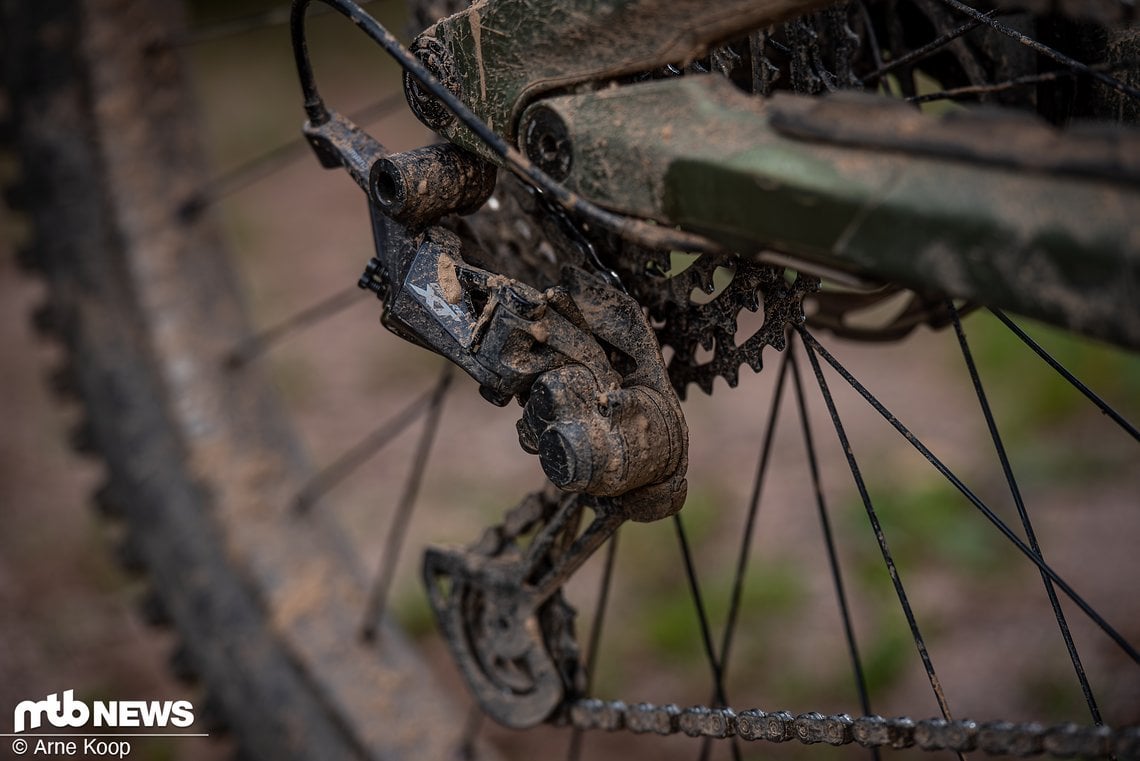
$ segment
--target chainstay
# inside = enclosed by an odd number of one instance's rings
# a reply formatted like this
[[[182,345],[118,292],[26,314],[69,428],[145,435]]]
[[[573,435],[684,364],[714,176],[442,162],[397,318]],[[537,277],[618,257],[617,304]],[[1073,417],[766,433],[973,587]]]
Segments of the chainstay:
[[[827,716],[813,712],[794,716],[787,711],[767,712],[755,708],[736,713],[733,709],[698,706],[682,709],[675,705],[634,704],[596,699],[581,699],[571,704],[568,712],[571,725],[582,730],[624,731],[663,735],[684,734],[690,737],[725,738],[780,743],[792,741],[808,744],[848,745],[854,743],[867,748],[887,747],[897,749],[916,747],[924,750],[981,751],[991,755],[1140,759],[1140,726],[1119,729],[1070,723],[1047,726],[1036,722],[1018,723],[998,721],[980,723],[969,720],[947,720],[938,718],[916,721],[907,717],[885,718],[873,715],[854,718],[845,714]]]

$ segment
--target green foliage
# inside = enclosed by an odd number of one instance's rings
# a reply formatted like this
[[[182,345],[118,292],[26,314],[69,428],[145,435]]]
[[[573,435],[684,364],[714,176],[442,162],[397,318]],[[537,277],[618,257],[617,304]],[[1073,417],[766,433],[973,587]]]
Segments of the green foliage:
[[[933,473],[929,478],[912,484],[890,483],[881,488],[871,488],[872,501],[895,562],[901,568],[943,567],[979,579],[988,578],[1004,567],[1013,556],[1004,550],[1004,540],[952,486]],[[884,561],[877,543],[873,539],[856,544],[856,579],[863,589],[883,595],[894,595],[888,585]],[[855,496],[843,511],[843,522],[850,534],[869,534],[868,519],[862,502]]]
[[[992,316],[980,313],[969,318],[965,323],[972,350],[993,406],[1002,412],[1003,434],[1014,439],[1027,439],[1044,426],[1055,427],[1076,422],[1092,409],[1088,401],[1062,378],[1052,371],[1015,336]],[[1062,364],[1127,417],[1140,417],[1140,398],[1135,392],[1140,386],[1140,357],[1041,325],[1031,323],[1026,330]]]
[[[404,632],[414,640],[419,640],[436,633],[436,622],[425,592],[419,585],[408,585],[398,591],[393,607],[394,616]]]
[[[917,662],[914,643],[896,607],[889,618],[885,613],[878,617],[878,631],[861,654],[861,659],[868,690],[871,695],[880,695],[885,694],[898,683],[910,665]]]
[[[922,71],[914,71],[914,78],[915,91],[918,96],[940,92],[945,89],[941,83]],[[964,108],[961,104],[949,99],[922,102],[919,107],[922,112],[938,116],[953,111],[960,111]],[[903,94],[902,86],[896,74],[888,73],[881,79],[879,89],[881,94],[902,98]]]
[[[651,649],[663,659],[684,664],[700,662],[703,653],[699,629],[697,625],[692,598],[681,583],[669,594],[657,594],[640,602],[637,618],[645,623],[646,638]]]
[[[790,562],[769,561],[765,563],[761,562],[754,562],[745,576],[742,598],[742,607],[747,611],[754,611],[754,617],[761,618],[792,614],[801,607],[808,594],[804,578],[800,570]],[[724,603],[726,610],[729,599],[726,591]]]
[[[680,515],[689,541],[692,546],[699,549],[708,546],[711,542],[714,547],[720,547],[717,543],[722,538],[717,531],[725,514],[723,507],[728,499],[721,491],[707,487],[691,487],[684,508]],[[674,531],[670,525],[669,530]]]
[[[1050,667],[1043,664],[1041,671],[1025,676],[1021,684],[1021,694],[1019,702],[1027,707],[1028,714],[1044,720],[1059,722],[1070,721],[1088,712],[1082,695],[1076,685],[1071,671],[1066,671],[1054,664]]]
[[[778,628],[778,622],[785,620],[801,608],[808,595],[804,580],[793,563],[776,560],[758,562],[754,560],[746,572],[742,588],[738,630],[751,632],[750,638],[761,642],[768,638],[763,633]],[[693,600],[685,581],[678,577],[674,585],[659,588],[639,601],[636,616],[645,623],[650,646],[660,657],[683,662],[703,663],[704,653]],[[733,568],[721,568],[711,579],[702,579],[702,600],[713,630],[714,640],[718,643],[731,606]]]

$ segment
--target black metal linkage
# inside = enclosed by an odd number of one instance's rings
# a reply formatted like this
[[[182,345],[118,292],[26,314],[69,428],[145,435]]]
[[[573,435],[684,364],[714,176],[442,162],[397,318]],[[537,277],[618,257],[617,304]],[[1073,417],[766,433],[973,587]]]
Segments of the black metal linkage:
[[[568,211],[631,242],[650,247],[695,252],[719,251],[722,247],[701,235],[610,212],[579,196],[544,172],[486,124],[446,87],[380,23],[351,0],[294,0],[291,17],[291,30],[294,54],[308,119],[315,125],[327,123],[331,116],[319,94],[308,53],[305,31],[305,12],[312,1],[331,6],[354,23],[386,52],[429,93],[437,99],[496,155],[505,167],[542,191]]]

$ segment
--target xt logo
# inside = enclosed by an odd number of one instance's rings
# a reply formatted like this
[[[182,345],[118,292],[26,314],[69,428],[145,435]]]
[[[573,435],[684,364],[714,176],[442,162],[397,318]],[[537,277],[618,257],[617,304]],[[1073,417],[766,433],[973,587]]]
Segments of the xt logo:
[[[443,297],[438,283],[430,282],[423,288],[409,282],[412,290],[419,295],[422,303],[437,316],[453,320],[460,320],[460,313]]]

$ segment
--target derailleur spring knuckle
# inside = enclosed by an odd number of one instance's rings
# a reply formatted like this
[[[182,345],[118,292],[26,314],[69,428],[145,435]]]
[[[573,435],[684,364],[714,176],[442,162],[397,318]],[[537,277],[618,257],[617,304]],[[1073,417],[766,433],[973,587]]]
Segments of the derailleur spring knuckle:
[[[424,33],[411,44],[410,51],[424,65],[427,70],[453,94],[462,101],[463,97],[460,81],[452,54],[445,45],[432,35]],[[404,93],[411,109],[418,119],[431,129],[438,132],[446,128],[454,122],[455,117],[441,102],[425,90],[410,72],[404,72]]]
[[[450,143],[440,143],[381,158],[372,165],[369,181],[369,195],[386,216],[413,227],[427,225],[450,213],[469,214],[481,207],[494,191],[496,176],[494,165]]]
[[[605,466],[604,462],[597,462],[600,454],[591,442],[591,437],[585,425],[574,422],[562,422],[548,428],[537,438],[538,452],[543,470],[552,483],[561,489],[572,491],[589,491],[597,488],[598,465]]]
[[[545,373],[533,384],[519,429],[521,445],[530,452],[536,445],[543,470],[552,483],[564,490],[582,491],[597,496],[618,496],[643,486],[664,481],[680,467],[684,454],[684,433],[679,422],[671,417],[672,407],[653,390],[642,386],[602,390],[588,369],[580,365],[569,365]]]

